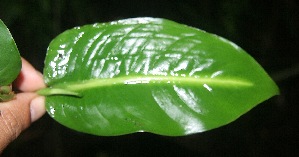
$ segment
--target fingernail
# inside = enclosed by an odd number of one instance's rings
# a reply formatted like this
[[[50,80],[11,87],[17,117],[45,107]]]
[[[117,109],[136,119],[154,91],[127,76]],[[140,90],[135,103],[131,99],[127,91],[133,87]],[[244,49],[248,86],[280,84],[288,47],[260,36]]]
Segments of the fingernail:
[[[31,102],[30,106],[31,118],[31,122],[34,122],[44,115],[45,111],[45,98],[42,96],[41,96],[34,98]]]

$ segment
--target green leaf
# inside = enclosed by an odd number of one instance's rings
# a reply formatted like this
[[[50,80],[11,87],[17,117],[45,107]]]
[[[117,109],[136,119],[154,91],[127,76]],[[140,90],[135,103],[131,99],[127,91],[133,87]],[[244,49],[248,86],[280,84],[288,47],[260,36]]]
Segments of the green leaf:
[[[0,102],[8,101],[14,98],[14,92],[12,91],[12,87],[10,86],[0,86]]]
[[[44,76],[45,82],[49,87],[38,92],[46,97],[46,107],[49,114],[61,124],[78,131],[97,135],[112,136],[144,131],[162,135],[177,136],[191,134],[206,131],[226,124],[234,120],[251,109],[259,103],[279,93],[277,86],[257,62],[238,46],[222,37],[207,33],[201,30],[167,20],[156,18],[135,18],[105,23],[100,23],[79,27],[63,32],[50,43],[45,61]]]
[[[15,43],[8,29],[1,19],[0,18],[0,102],[9,100],[13,98],[13,94],[11,91],[7,92],[3,90],[4,89],[8,86],[15,80],[19,73],[21,69],[21,58],[19,52]],[[4,87],[2,88],[1,87],[2,85]]]

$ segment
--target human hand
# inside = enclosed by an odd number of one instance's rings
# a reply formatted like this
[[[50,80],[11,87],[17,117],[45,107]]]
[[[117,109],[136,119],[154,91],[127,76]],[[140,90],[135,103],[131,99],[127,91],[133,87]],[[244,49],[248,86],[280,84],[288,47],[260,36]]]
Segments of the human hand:
[[[22,131],[29,127],[31,123],[35,121],[41,117],[45,112],[44,101],[44,97],[38,95],[33,92],[45,87],[42,76],[38,71],[36,71],[32,65],[24,59],[22,57],[22,68],[20,73],[18,77],[14,83],[14,86],[21,92],[17,94],[13,100],[6,102],[0,103],[0,154],[8,144],[18,137]]]

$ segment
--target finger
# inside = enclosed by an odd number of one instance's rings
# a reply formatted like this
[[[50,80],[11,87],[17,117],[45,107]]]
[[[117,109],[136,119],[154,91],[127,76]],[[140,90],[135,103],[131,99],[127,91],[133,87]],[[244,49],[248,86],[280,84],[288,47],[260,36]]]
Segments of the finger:
[[[39,96],[35,98],[31,101],[30,105],[31,121],[32,122],[34,122],[43,116],[45,113],[46,112],[44,102],[45,104],[45,98],[43,96]]]
[[[30,105],[32,99],[36,97],[37,97],[37,95],[33,93],[21,93],[15,96],[17,97],[13,100],[8,102],[0,103],[0,152],[11,142],[16,138],[18,137],[21,132],[29,126],[31,122]]]
[[[29,62],[22,58],[22,68],[20,73],[17,79],[15,80],[14,85],[17,88],[21,91],[28,92],[32,92],[45,87],[45,85],[43,79],[42,74],[35,69]]]

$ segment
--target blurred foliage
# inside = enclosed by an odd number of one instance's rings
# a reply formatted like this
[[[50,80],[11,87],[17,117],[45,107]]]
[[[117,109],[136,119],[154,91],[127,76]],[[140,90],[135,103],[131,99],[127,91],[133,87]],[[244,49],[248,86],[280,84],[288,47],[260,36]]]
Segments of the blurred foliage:
[[[113,0],[22,0],[15,1],[9,0],[1,0],[0,7],[0,17],[10,29],[15,39],[22,56],[29,60],[38,70],[42,70],[47,47],[52,38],[65,30],[80,25],[98,22],[105,22],[124,18],[145,16],[166,18],[211,32],[227,38],[243,48],[248,52],[278,81],[282,94],[260,105],[230,125],[205,133],[191,136],[174,138],[164,137],[145,133],[116,137],[96,137],[82,134],[66,129],[55,122],[46,115],[29,129],[17,140],[8,147],[2,156],[119,156],[241,156],[268,156],[272,155],[279,156],[298,156],[299,154],[296,150],[299,144],[298,125],[299,114],[298,99],[299,87],[298,78],[299,68],[297,55],[299,42],[299,6],[297,0],[267,0],[263,1],[253,0],[186,0],[182,1],[176,0],[154,0],[150,1],[142,0],[121,1]]]

